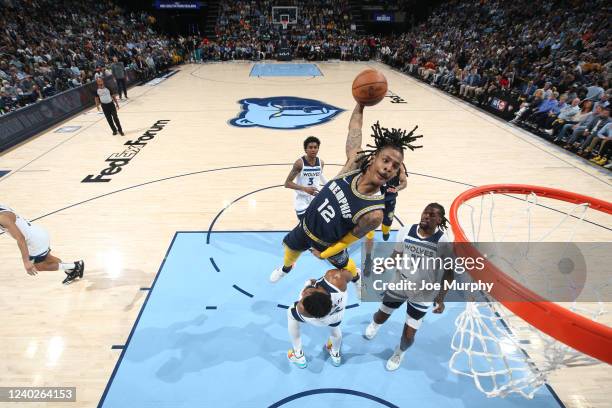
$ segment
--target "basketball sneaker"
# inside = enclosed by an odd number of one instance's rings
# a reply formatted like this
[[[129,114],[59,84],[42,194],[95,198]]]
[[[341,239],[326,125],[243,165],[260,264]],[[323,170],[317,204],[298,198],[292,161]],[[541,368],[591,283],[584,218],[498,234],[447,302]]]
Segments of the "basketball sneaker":
[[[307,361],[303,352],[303,350],[299,356],[295,353],[293,349],[290,349],[287,354],[287,357],[290,362],[294,364],[298,367],[303,369],[307,367]]]
[[[66,275],[67,275],[65,279],[64,279],[62,283],[64,284],[68,284],[75,280],[77,278],[82,278],[84,269],[84,263],[81,259],[81,261],[76,261],[75,264],[75,268],[70,270],[65,271]]]
[[[325,347],[331,358],[331,361],[334,366],[337,367],[341,365],[341,356],[339,350],[335,355],[333,352],[331,339],[328,339],[327,343],[326,343]]]
[[[388,240],[390,236],[390,235],[388,232],[386,235],[384,232],[382,236],[384,241],[388,241]]]
[[[75,270],[76,271],[79,278],[81,278],[83,277],[84,267],[84,262],[81,260],[75,262],[76,267]]]
[[[380,329],[381,325],[376,323],[372,321],[366,328],[364,335],[365,338],[369,340],[373,339],[377,334],[378,330]]]
[[[288,274],[288,273],[283,271],[281,266],[272,272],[269,278],[269,279],[271,283],[275,283],[277,282]]]
[[[397,370],[400,366],[406,352],[402,352],[399,346],[397,346],[393,354],[389,359],[386,364],[386,369],[389,371],[393,371]]]

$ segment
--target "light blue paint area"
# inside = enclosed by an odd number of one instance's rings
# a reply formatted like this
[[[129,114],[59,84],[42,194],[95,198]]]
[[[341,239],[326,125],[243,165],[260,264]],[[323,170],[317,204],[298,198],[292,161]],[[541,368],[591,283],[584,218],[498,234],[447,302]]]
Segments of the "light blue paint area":
[[[324,76],[316,64],[306,63],[258,63],[253,65],[250,76],[255,77],[301,77]]]
[[[400,369],[395,372],[386,372],[385,365],[400,337],[406,309],[399,309],[370,342],[361,335],[379,304],[369,302],[347,310],[341,327],[344,334],[342,350],[343,364],[339,367],[332,366],[323,347],[329,333],[327,329],[302,325],[303,346],[308,360],[307,369],[300,369],[287,362],[286,353],[291,346],[287,331],[286,311],[276,305],[290,305],[295,301],[306,279],[319,277],[331,266],[305,252],[291,273],[275,285],[268,282],[269,273],[282,262],[282,239],[285,232],[229,232],[212,234],[210,244],[206,245],[206,233],[178,233],[143,310],[100,407],[282,407],[286,408],[317,407],[351,408],[406,407],[476,407],[499,408],[522,407],[552,408],[559,406],[548,389],[542,388],[531,401],[518,396],[488,399],[476,389],[471,378],[455,375],[449,371],[450,345],[456,317],[465,305],[449,303],[442,315],[428,314]],[[349,304],[357,303],[354,288],[350,285]],[[353,245],[351,253],[359,262],[359,245]],[[233,284],[254,296],[249,297],[235,289]],[[209,258],[214,260],[220,271],[215,270]],[[217,310],[206,310],[206,306],[217,306]],[[349,389],[360,395],[346,394]],[[332,391],[320,393],[323,388]]]

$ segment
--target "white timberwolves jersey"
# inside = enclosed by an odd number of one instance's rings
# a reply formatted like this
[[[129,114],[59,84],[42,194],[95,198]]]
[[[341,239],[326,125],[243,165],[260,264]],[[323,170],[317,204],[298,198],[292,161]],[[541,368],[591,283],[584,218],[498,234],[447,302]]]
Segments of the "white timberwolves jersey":
[[[47,231],[36,225],[34,225],[22,218],[7,206],[0,204],[0,212],[10,212],[14,214],[16,218],[16,225],[25,238],[28,250],[30,256],[38,256],[43,254],[49,250],[49,237]],[[7,233],[6,229],[0,226],[0,230]]]
[[[445,259],[453,257],[452,245],[442,230],[438,229],[432,236],[425,238],[420,236],[418,232],[418,224],[401,228],[398,232],[395,251],[413,259],[420,261],[416,269],[404,270],[401,271],[404,276],[396,276],[396,279],[409,280],[417,283],[417,288],[421,286],[422,281],[433,283],[441,282],[444,272],[439,263],[433,262],[434,258]],[[423,290],[421,291],[413,290],[405,292],[388,291],[390,295],[399,298],[408,299],[413,303],[429,306],[439,291],[435,290]]]
[[[320,190],[322,183],[322,166],[319,158],[317,156],[314,167],[309,164],[304,155],[301,159],[303,163],[303,167],[296,179],[296,184],[307,187],[313,187]],[[299,216],[300,215],[305,212],[310,203],[315,197],[302,191],[296,190],[295,201],[295,209]]]
[[[297,302],[291,307],[289,311],[296,320],[316,326],[330,326],[334,327],[339,325],[342,321],[348,298],[347,291],[342,291],[332,284],[327,281],[323,276],[315,282],[315,287],[323,287],[330,295],[332,303],[332,308],[329,314],[321,318],[315,318],[302,316],[297,310],[296,306]]]

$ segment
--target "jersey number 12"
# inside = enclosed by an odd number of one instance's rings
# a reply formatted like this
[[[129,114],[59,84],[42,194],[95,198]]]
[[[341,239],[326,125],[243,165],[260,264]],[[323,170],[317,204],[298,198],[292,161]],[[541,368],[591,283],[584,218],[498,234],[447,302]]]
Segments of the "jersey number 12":
[[[329,223],[331,220],[335,215],[335,211],[331,205],[329,205],[329,200],[326,198],[322,204],[317,208],[318,211],[326,222]]]

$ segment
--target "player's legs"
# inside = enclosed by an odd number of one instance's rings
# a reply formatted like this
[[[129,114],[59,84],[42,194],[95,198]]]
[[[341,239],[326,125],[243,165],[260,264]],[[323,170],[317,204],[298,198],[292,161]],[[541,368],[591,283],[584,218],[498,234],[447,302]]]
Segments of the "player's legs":
[[[405,323],[400,343],[400,350],[405,351],[413,344],[415,335],[417,331],[418,330],[413,327],[412,327]]]
[[[339,326],[340,322],[330,326],[330,336],[328,341],[326,345],[326,349],[330,355],[333,366],[339,366],[341,363],[341,358],[340,351],[342,340],[342,332]]]
[[[370,274],[373,266],[373,262],[371,256],[373,251],[375,231],[371,231],[366,235],[365,248],[366,250],[364,264],[364,276],[368,277]]]
[[[398,309],[405,301],[394,301],[386,299],[381,303],[378,311],[373,315],[373,319],[370,323],[366,328],[364,335],[365,338],[369,340],[373,339],[376,335],[381,325],[385,323],[394,311]]]
[[[303,230],[301,222],[296,227],[285,236],[283,240],[284,248],[283,266],[275,269],[269,277],[270,282],[274,283],[280,280],[290,272],[300,255],[311,246]]]
[[[303,352],[300,331],[300,322],[294,318],[292,309],[296,307],[294,306],[287,310],[288,330],[290,336],[293,348],[288,351],[287,357],[289,361],[293,363],[300,368],[305,368],[307,365],[307,361]]]
[[[77,278],[82,278],[84,269],[84,265],[83,261],[69,262],[63,262],[58,258],[52,255],[50,250],[43,255],[31,257],[31,259],[38,271],[50,271],[63,270],[67,276],[63,282],[65,284],[70,282]]]
[[[38,271],[56,271],[60,269],[60,265],[69,266],[69,269],[61,269],[63,270],[74,269],[75,267],[74,263],[68,264],[62,264],[61,260],[55,256],[51,255],[50,250],[46,256],[37,262],[37,259],[33,260],[35,266]]]
[[[406,320],[400,343],[396,348],[393,354],[387,362],[386,366],[387,370],[392,371],[397,370],[401,364],[405,354],[405,352],[414,342],[415,335],[421,324],[423,317],[425,316],[427,307],[408,301],[407,304],[407,313]]]

